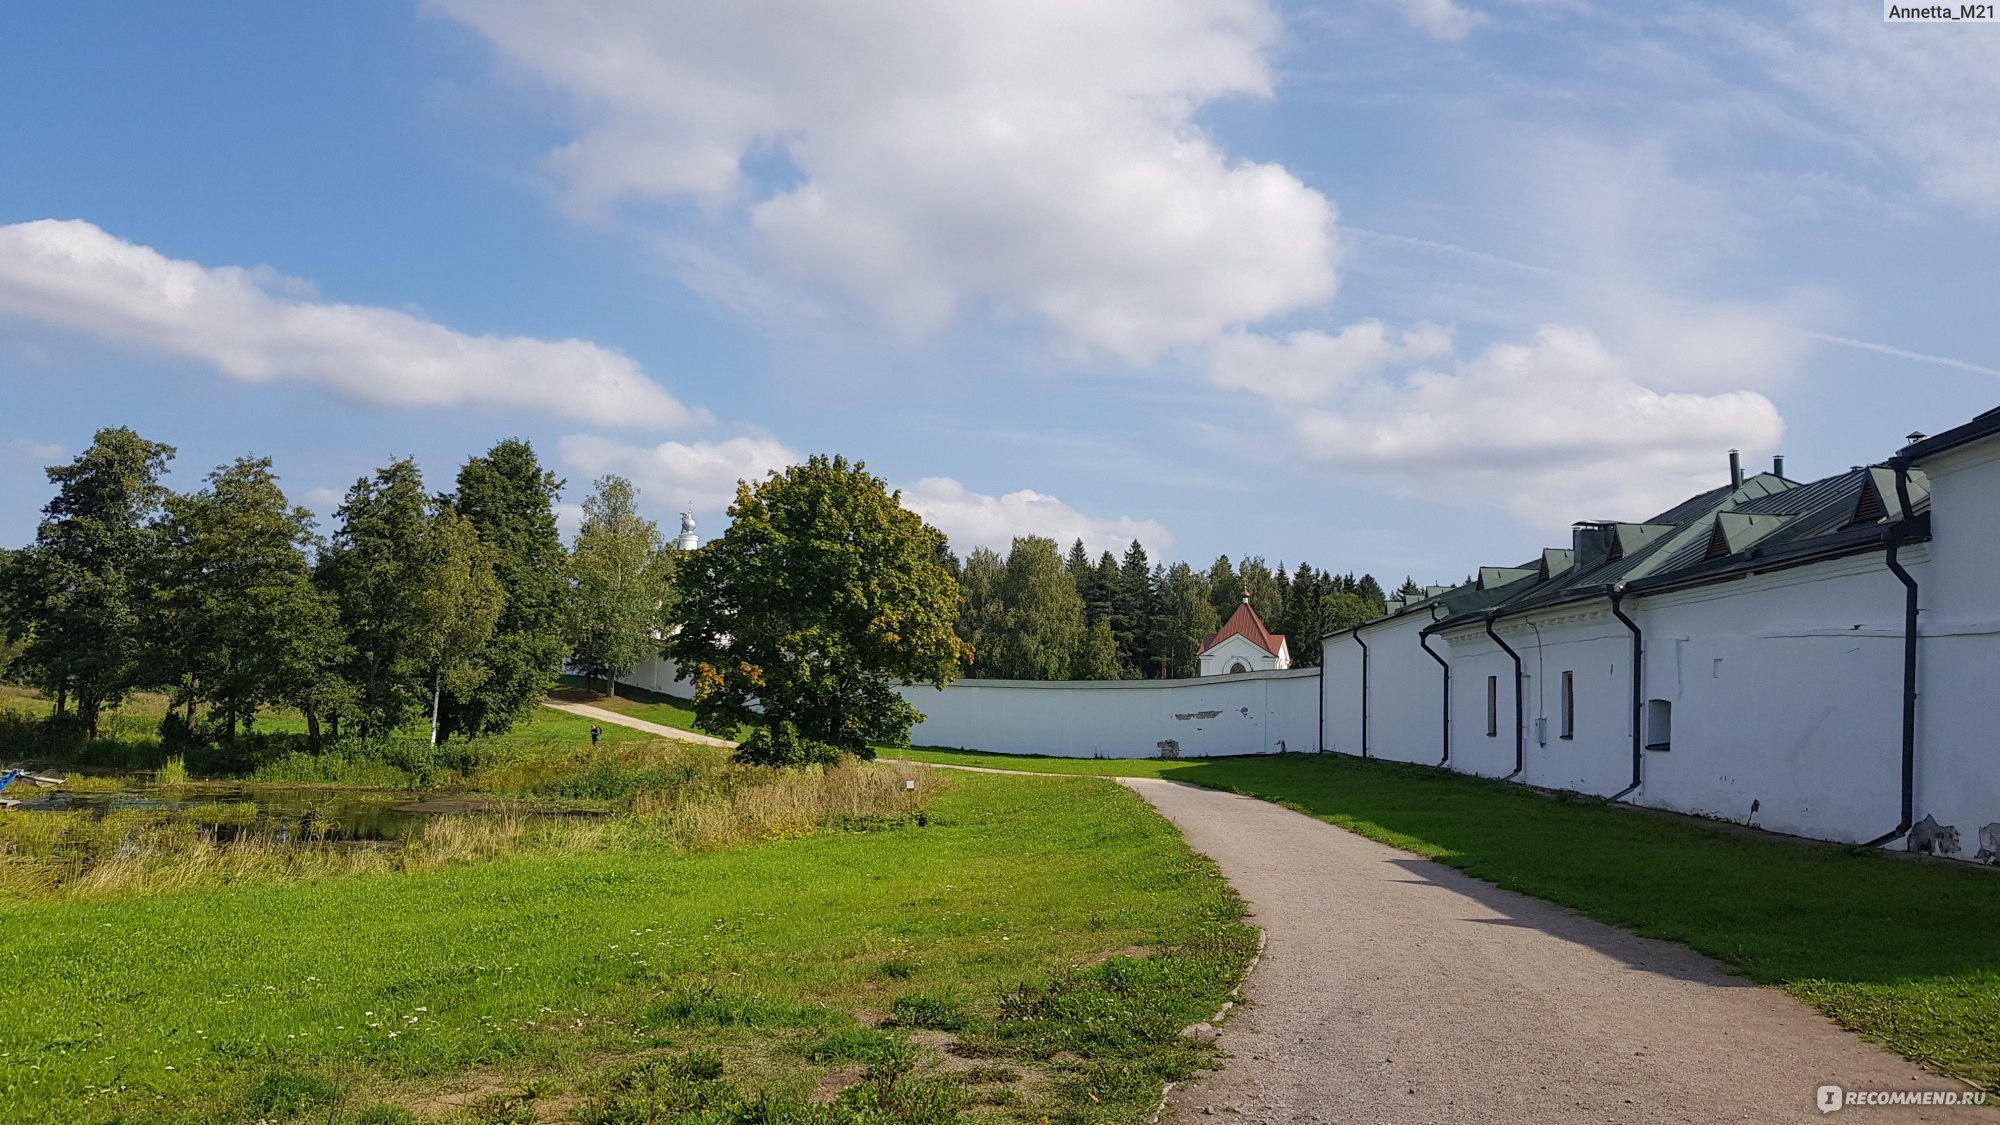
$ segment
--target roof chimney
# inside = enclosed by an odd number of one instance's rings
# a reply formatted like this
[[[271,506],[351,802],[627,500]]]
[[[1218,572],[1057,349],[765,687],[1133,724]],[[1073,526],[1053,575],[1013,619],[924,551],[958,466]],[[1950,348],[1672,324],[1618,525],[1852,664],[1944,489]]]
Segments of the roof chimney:
[[[1773,457],[1773,464],[1772,471],[1773,475],[1783,479],[1785,468],[1785,458],[1783,454],[1775,454]]]
[[[1730,449],[1729,454],[1731,488],[1741,488],[1744,479],[1739,449]]]

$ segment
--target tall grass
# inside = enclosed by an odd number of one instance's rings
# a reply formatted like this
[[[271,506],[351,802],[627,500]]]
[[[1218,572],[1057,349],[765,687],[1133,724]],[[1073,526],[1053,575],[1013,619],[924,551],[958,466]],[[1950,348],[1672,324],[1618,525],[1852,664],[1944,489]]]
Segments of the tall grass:
[[[913,820],[944,784],[932,772],[900,765],[856,763],[791,772],[736,766],[708,748],[687,748],[683,784],[634,790],[616,815],[562,815],[539,811],[524,802],[500,803],[493,812],[431,816],[403,842],[331,842],[302,822],[281,838],[273,827],[257,827],[255,806],[244,803],[211,803],[168,811],[137,809],[19,813],[0,819],[0,899],[76,899],[153,895],[221,884],[298,881],[367,874],[424,872],[524,853],[571,854],[616,848],[697,851],[831,830],[890,828]],[[649,773],[666,775],[668,765],[656,761]]]

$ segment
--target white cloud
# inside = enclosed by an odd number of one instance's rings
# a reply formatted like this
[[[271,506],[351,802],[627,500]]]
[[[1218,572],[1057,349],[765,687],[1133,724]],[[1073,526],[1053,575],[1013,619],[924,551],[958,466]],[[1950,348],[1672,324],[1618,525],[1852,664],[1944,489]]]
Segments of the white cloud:
[[[579,212],[606,217],[623,204],[694,203],[711,224],[790,273],[824,283],[870,305],[905,333],[943,328],[967,302],[1042,318],[1066,341],[1140,362],[1239,325],[1326,301],[1335,289],[1334,207],[1281,166],[1233,159],[1193,121],[1199,108],[1222,97],[1268,97],[1278,21],[1264,0],[1044,0],[1007,4],[942,4],[927,0],[855,0],[831,5],[800,0],[711,0],[663,5],[597,0],[558,4],[481,0],[432,0],[432,6],[478,29],[508,58],[570,96],[579,136],[549,158]]]
[[[1793,0],[1793,20],[1783,26],[1758,24],[1729,15],[1720,19],[1778,80],[1847,127],[1875,149],[1909,165],[1930,198],[2000,220],[2000,55],[1986,26],[1885,24],[1872,6]]]
[[[1434,38],[1443,41],[1462,41],[1477,25],[1486,22],[1487,16],[1452,0],[1398,0],[1406,17],[1410,22]]]
[[[1053,538],[1063,550],[1080,537],[1093,557],[1107,549],[1119,554],[1136,538],[1156,554],[1172,545],[1173,538],[1163,525],[1153,520],[1092,516],[1078,510],[1054,496],[1025,489],[997,496],[972,492],[954,478],[925,478],[902,490],[902,504],[948,535],[956,551],[963,553],[978,545],[1005,552],[1016,536],[1037,535]]]
[[[1394,335],[1380,320],[1366,320],[1349,326],[1334,335],[1310,329],[1293,333],[1281,339],[1240,331],[1228,334],[1210,351],[1210,377],[1219,387],[1248,390],[1280,402],[1304,403],[1322,399],[1357,380],[1391,366],[1415,363],[1451,352],[1451,334],[1435,325],[1421,325]]]
[[[21,438],[0,441],[0,451],[7,459],[46,465],[51,465],[60,461],[66,452],[65,447],[58,443]]]
[[[330,515],[345,502],[346,494],[344,490],[328,487],[317,487],[307,491],[299,501],[304,506],[319,514]]]
[[[564,466],[591,480],[611,473],[628,478],[640,492],[642,506],[660,516],[689,509],[701,516],[713,515],[717,522],[734,498],[738,480],[761,480],[766,474],[802,460],[801,456],[777,440],[760,436],[741,436],[719,441],[667,442],[648,447],[631,446],[595,435],[566,435],[559,440],[558,453]]]
[[[668,442],[649,447],[631,446],[593,435],[569,435],[559,442],[559,457],[569,470],[592,479],[610,473],[626,476],[641,492],[641,506],[661,517],[691,506],[707,535],[718,534],[739,480],[756,481],[805,458],[782,443],[768,437],[744,436],[717,442]],[[1172,537],[1157,521],[1087,515],[1054,497],[1025,489],[999,496],[973,493],[951,478],[925,478],[902,490],[903,505],[943,531],[961,553],[981,544],[1004,550],[1016,535],[1049,535],[1065,547],[1080,536],[1093,553],[1108,549],[1120,551],[1135,537],[1151,547],[1169,547]]]
[[[1640,519],[1721,480],[1725,449],[1735,446],[1754,456],[1777,446],[1784,423],[1770,400],[1749,390],[1718,394],[1665,393],[1641,384],[1627,363],[1610,353],[1588,331],[1547,325],[1527,344],[1498,344],[1447,372],[1425,367],[1398,378],[1384,377],[1349,383],[1328,405],[1298,416],[1294,434],[1312,459],[1342,471],[1393,476],[1400,491],[1502,503],[1514,514],[1540,526],[1559,527],[1581,518]]]
[[[485,406],[526,410],[609,425],[677,426],[707,419],[705,413],[685,406],[645,376],[629,357],[586,341],[468,335],[400,310],[311,300],[308,284],[269,271],[172,259],[81,221],[41,220],[0,227],[0,314],[87,333],[124,346],[203,362],[244,382],[298,381],[316,384],[363,402],[394,407]]]

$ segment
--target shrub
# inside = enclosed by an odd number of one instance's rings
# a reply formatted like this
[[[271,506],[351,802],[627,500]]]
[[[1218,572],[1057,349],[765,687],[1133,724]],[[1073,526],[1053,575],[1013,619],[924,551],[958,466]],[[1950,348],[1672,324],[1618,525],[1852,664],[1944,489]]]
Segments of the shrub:
[[[800,735],[795,725],[789,721],[781,721],[758,727],[740,746],[735,755],[736,760],[749,764],[773,767],[796,767],[814,764],[828,765],[838,761],[842,754],[840,748],[810,740]]]

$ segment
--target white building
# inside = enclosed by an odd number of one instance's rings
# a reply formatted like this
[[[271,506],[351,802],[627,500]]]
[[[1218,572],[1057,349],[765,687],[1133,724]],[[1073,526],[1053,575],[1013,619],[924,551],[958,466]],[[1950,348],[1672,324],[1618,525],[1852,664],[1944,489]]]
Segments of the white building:
[[[1476,582],[1391,604],[1389,615],[1323,639],[1321,743],[1330,751],[1417,762],[1833,840],[1885,844],[1904,839],[1911,849],[2000,863],[2000,556],[2000,409],[1946,433],[1913,441],[1888,461],[1806,484],[1786,478],[1781,467],[1745,479],[1732,454],[1732,481],[1642,522],[1580,522],[1569,543],[1516,566],[1481,568]]]
[[[1247,591],[1241,602],[1219,631],[1203,641],[1199,656],[1199,675],[1203,677],[1247,672],[1284,670],[1290,668],[1291,662],[1285,636],[1270,633],[1260,617],[1251,606]]]

